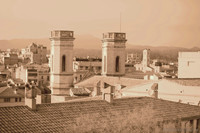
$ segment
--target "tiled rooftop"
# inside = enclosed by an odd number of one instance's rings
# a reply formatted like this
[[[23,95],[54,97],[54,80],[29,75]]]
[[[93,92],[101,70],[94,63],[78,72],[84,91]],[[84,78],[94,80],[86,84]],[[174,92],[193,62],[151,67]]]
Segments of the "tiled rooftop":
[[[73,94],[73,95],[78,96],[89,96],[89,92],[88,92],[83,88],[72,88],[71,91]]]
[[[14,93],[15,89],[8,87],[1,87],[0,90],[0,97],[3,98],[11,98],[20,97],[24,97],[24,90],[22,89],[17,89],[17,93]]]
[[[76,101],[64,103],[45,104],[37,105],[37,111],[30,110],[27,106],[5,107],[0,107],[1,116],[0,123],[0,132],[65,132],[70,132],[70,127],[75,124],[75,119],[81,116],[81,114],[96,114],[94,113],[102,114],[101,118],[96,119],[100,123],[107,119],[111,112],[115,111],[119,112],[124,111],[130,111],[136,109],[141,109],[148,105],[152,105],[152,108],[155,112],[154,118],[161,120],[170,120],[178,118],[187,119],[194,117],[200,117],[200,107],[196,106],[168,101],[157,99],[146,97],[140,97],[138,98],[133,98],[115,99],[113,103],[109,103],[105,101],[101,100],[85,101]],[[109,120],[113,122],[117,121],[116,116],[115,119]]]

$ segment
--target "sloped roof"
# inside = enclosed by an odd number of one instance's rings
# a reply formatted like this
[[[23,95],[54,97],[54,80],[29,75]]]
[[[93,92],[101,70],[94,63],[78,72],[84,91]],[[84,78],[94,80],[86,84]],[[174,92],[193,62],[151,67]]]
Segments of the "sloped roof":
[[[7,83],[6,86],[2,87],[0,87],[0,94],[5,90],[7,89]]]
[[[7,83],[5,82],[0,82],[0,93],[1,91],[1,87],[6,87],[7,85]],[[0,78],[1,80],[1,76]]]
[[[89,93],[83,88],[72,88],[70,89],[73,94],[73,95],[78,96],[89,96]]]
[[[133,98],[115,99],[113,103],[109,103],[105,101],[101,100],[87,101],[81,101],[62,103],[47,104],[43,104],[37,105],[37,111],[32,111],[26,106],[4,107],[0,107],[1,116],[0,123],[0,132],[62,132],[66,131],[70,132],[69,128],[75,124],[75,119],[81,116],[81,114],[104,114],[99,118],[97,119],[98,123],[101,123],[108,119],[108,116],[114,111],[118,112],[125,111],[130,111],[136,109],[141,109],[148,105],[152,105],[152,108],[155,112],[154,118],[161,120],[175,120],[176,118],[187,119],[200,118],[200,107],[186,104],[179,103],[163,100],[146,97],[140,97],[138,98]],[[108,120],[113,122],[117,121],[117,116],[110,120]]]
[[[41,95],[42,94],[51,94],[51,91],[48,87],[44,86],[39,86],[41,87],[36,87],[37,91],[37,94]]]
[[[200,79],[169,79],[169,80],[177,83],[185,86],[200,86]]]
[[[0,90],[4,90],[2,91],[0,91],[0,98],[11,98],[20,97],[24,97],[24,95],[25,91],[22,89],[17,89],[17,93],[16,94],[14,93],[15,89],[8,87],[3,87],[1,88],[0,89]]]
[[[148,83],[153,81],[147,80],[135,79],[131,78],[121,77],[105,76],[107,77],[103,76],[94,76],[92,77],[87,79],[75,84],[77,86],[89,87],[93,87],[94,85],[94,83],[96,83],[100,81],[103,81],[111,85],[116,86],[114,85],[119,84],[123,86],[135,86],[141,84],[143,84]]]
[[[181,100],[184,103],[189,103],[194,105],[198,105],[200,100],[200,86],[186,86],[179,84],[175,82],[173,82],[173,79],[161,79],[163,80],[156,81],[141,85],[135,86],[130,86],[124,89],[123,92],[123,96],[149,96],[147,92],[148,92],[149,88],[150,89],[154,82],[157,83],[158,83],[158,97],[164,99],[173,101],[177,101]],[[175,78],[174,80],[176,80]]]
[[[19,79],[13,79],[14,83],[19,84],[23,84],[25,82],[23,80],[18,78]]]
[[[89,78],[95,75],[94,71],[90,70],[91,71],[86,72],[83,76],[82,80],[80,82]]]

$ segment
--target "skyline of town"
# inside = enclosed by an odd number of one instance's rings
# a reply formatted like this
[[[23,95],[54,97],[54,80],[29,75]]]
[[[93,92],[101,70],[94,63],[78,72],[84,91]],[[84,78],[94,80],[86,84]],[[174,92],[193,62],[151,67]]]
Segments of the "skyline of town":
[[[190,132],[200,132],[200,19],[199,15],[200,11],[200,0],[108,0],[95,1],[93,0],[75,1],[63,0],[54,1],[48,0],[18,0],[8,1],[0,0],[0,114],[0,132],[53,132],[88,133],[93,132],[118,133],[124,133],[131,132],[135,133]]]
[[[127,39],[125,33],[108,32],[103,34],[102,41],[102,58],[82,57],[74,57],[74,31],[57,30],[51,32],[50,40],[51,42],[51,52],[47,55],[47,47],[39,44],[32,43],[22,49],[9,49],[0,52],[0,110],[3,116],[0,120],[0,132],[4,131],[41,132],[45,131],[62,132],[93,132],[91,131],[102,132],[129,131],[134,132],[145,131],[160,132],[181,130],[186,132],[191,131],[195,132],[199,131],[200,125],[200,104],[199,85],[200,73],[199,64],[200,51],[194,52],[189,51],[185,52],[179,52],[178,61],[174,62],[172,61],[166,62],[158,58],[151,59],[151,49],[145,48],[140,54],[132,52],[130,55],[125,52]],[[124,122],[122,126],[113,127],[119,120]],[[83,126],[85,127],[84,131],[79,129]],[[38,119],[44,122],[39,124]],[[99,123],[97,127],[95,119]],[[29,125],[30,128],[22,128]],[[34,112],[34,116],[29,114]],[[27,121],[20,123],[17,121]],[[19,115],[22,117],[14,117]],[[48,126],[40,126],[44,124]],[[103,125],[100,121],[99,120],[103,121]],[[25,111],[27,113],[20,113]],[[30,125],[29,123],[36,123]]]

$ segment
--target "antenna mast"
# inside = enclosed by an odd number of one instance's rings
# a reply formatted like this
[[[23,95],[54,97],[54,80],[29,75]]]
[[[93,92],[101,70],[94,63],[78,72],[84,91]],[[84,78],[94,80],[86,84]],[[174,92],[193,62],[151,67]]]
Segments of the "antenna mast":
[[[120,33],[121,31],[121,11],[120,13]]]

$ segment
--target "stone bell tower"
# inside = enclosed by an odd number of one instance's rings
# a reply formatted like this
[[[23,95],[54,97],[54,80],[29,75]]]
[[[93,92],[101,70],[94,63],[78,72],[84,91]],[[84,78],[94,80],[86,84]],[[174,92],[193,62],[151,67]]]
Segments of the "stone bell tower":
[[[56,30],[51,32],[51,39],[50,37],[51,42],[50,69],[51,72],[50,83],[52,94],[69,94],[69,90],[73,85],[73,46],[74,46],[73,42],[75,38],[74,39],[74,35],[73,31],[66,31],[60,30]]]
[[[126,39],[126,35],[125,33],[109,32],[110,33],[105,33],[103,34],[102,45],[102,75],[107,76],[123,76],[125,73],[125,44],[127,40]]]

